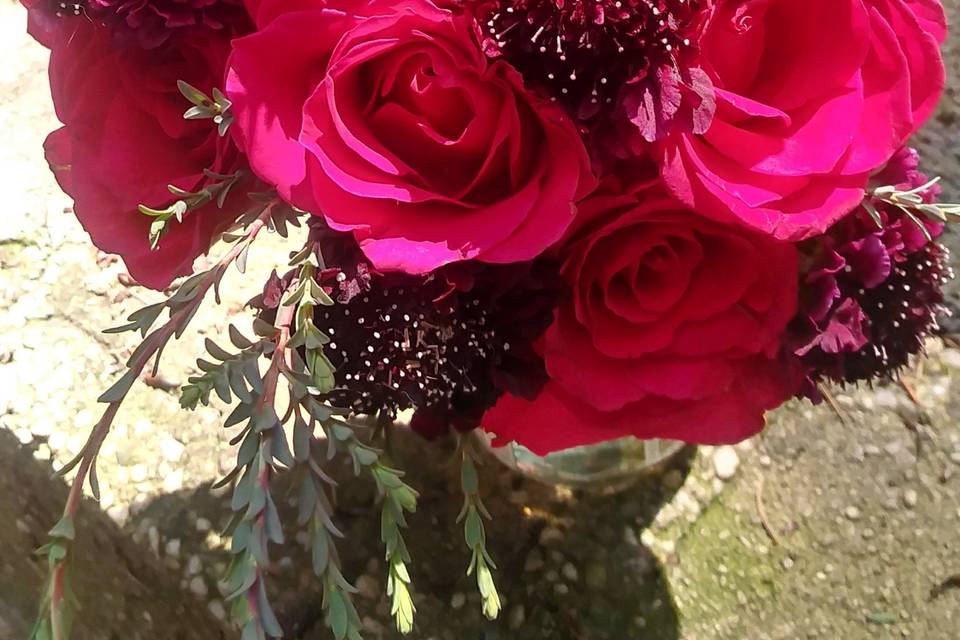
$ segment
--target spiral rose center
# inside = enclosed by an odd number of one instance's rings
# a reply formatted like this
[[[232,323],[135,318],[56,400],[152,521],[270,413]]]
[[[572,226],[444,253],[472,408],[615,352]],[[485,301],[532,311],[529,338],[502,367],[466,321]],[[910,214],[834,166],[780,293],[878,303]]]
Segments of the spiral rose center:
[[[553,99],[563,102],[581,120],[589,119],[616,101],[620,88],[628,81],[645,78],[650,69],[664,62],[681,64],[693,47],[702,24],[707,0],[481,0],[477,13],[484,32],[484,48],[489,56],[502,56],[523,73],[525,80],[549,93]]]

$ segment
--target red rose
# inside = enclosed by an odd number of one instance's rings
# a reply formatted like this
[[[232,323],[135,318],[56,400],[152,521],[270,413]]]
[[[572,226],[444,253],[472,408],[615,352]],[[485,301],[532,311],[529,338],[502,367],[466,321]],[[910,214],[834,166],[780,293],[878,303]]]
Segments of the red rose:
[[[45,144],[47,158],[62,188],[74,199],[76,215],[97,246],[104,251],[121,255],[133,277],[146,286],[164,288],[176,277],[190,273],[194,259],[208,249],[216,232],[232,221],[236,212],[210,204],[186,214],[181,224],[172,221],[157,250],[151,250],[149,236],[151,218],[137,211],[140,204],[161,209],[175,200],[166,187],[171,184],[188,191],[198,190],[206,181],[203,170],[234,171],[237,154],[210,121],[185,120],[182,115],[190,105],[178,91],[177,80],[184,80],[209,94],[213,87],[222,87],[226,59],[229,53],[229,37],[224,32],[198,33],[174,46],[146,50],[120,45],[109,29],[101,28],[84,17],[60,19],[55,29],[47,28],[37,35],[51,48],[50,79],[56,112],[64,127],[50,134]],[[42,11],[31,7],[31,14]]]
[[[657,147],[664,178],[673,193],[695,211],[721,219],[736,218],[777,238],[798,240],[821,232],[860,203],[870,172],[882,166],[931,114],[944,84],[944,71],[938,45],[945,33],[942,7],[934,0],[720,0],[701,41],[701,62],[716,87],[718,106],[713,124],[704,135],[676,134]]]
[[[734,442],[747,437],[762,429],[764,412],[788,399],[795,390],[794,377],[775,360],[785,326],[797,309],[797,255],[793,246],[735,225],[726,225],[697,216],[663,194],[650,190],[640,196],[595,196],[581,206],[583,224],[564,248],[563,274],[572,289],[572,297],[560,307],[544,341],[544,355],[551,382],[533,403],[507,395],[487,415],[483,425],[503,442],[514,440],[540,454],[624,436],[671,438],[704,443]]]
[[[332,228],[353,231],[369,259],[380,269],[422,273],[449,262],[474,258],[489,262],[511,262],[533,258],[560,238],[572,221],[575,197],[593,184],[583,143],[564,111],[525,92],[519,74],[503,61],[489,61],[481,51],[469,18],[423,0],[388,2],[299,0],[294,7],[278,0],[250,1],[249,6],[261,30],[234,43],[227,92],[233,103],[238,134],[254,171],[297,207],[325,216]]]

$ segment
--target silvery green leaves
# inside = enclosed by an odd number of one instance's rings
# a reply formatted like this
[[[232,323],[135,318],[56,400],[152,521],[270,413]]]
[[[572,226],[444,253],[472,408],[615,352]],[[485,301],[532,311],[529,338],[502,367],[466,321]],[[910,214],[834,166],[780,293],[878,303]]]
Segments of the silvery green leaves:
[[[268,600],[264,578],[265,571],[269,565],[268,543],[281,544],[284,538],[277,508],[269,490],[269,481],[275,455],[271,448],[276,442],[276,438],[264,437],[248,426],[247,436],[254,445],[249,448],[250,456],[239,481],[235,485],[231,505],[235,515],[230,525],[232,558],[220,588],[242,630],[241,639],[263,640],[267,637],[280,638],[283,632]],[[257,416],[251,416],[251,424],[260,420]]]
[[[302,419],[295,423],[294,439],[294,457],[304,468],[298,498],[298,523],[302,526],[307,526],[313,572],[320,579],[323,587],[323,609],[326,623],[333,633],[336,640],[359,640],[361,636],[361,621],[350,596],[356,591],[343,575],[334,540],[345,537],[332,520],[333,509],[324,487],[335,483],[324,471],[313,453],[313,424],[309,425]]]
[[[197,359],[197,366],[204,374],[190,377],[187,384],[182,388],[180,402],[184,408],[194,409],[200,404],[209,405],[211,393],[214,392],[224,403],[231,404],[235,395],[240,402],[234,414],[249,406],[256,394],[262,393],[263,389],[262,379],[258,365],[259,357],[272,355],[273,343],[262,339],[255,342],[250,341],[232,324],[229,329],[231,341],[240,351],[236,354],[226,351],[208,338],[205,343],[208,352],[215,360]],[[232,425],[237,416],[232,414],[228,420]]]
[[[385,557],[388,567],[387,594],[391,599],[391,614],[394,618],[397,629],[404,634],[412,632],[416,610],[411,593],[411,578],[407,567],[410,557],[401,532],[407,526],[405,514],[416,512],[419,494],[403,480],[403,473],[383,463],[380,451],[362,442],[357,434],[358,427],[342,420],[336,416],[320,421],[327,437],[329,458],[344,452],[351,458],[356,475],[366,473],[374,480],[381,500],[381,537],[385,550]]]
[[[466,574],[471,575],[476,574],[477,585],[481,596],[483,612],[488,619],[492,620],[498,618],[501,608],[501,601],[491,572],[497,568],[486,548],[486,534],[483,520],[491,517],[479,495],[479,479],[472,452],[462,448],[461,483],[464,499],[464,504],[457,521],[463,523],[465,541],[473,556]]]
[[[61,521],[50,532],[50,542],[39,550],[48,560],[49,576],[40,606],[40,615],[31,636],[33,640],[67,640],[74,602],[69,589],[69,574],[67,570],[71,557],[71,542],[74,535],[73,521],[81,505],[83,483],[89,480],[94,497],[99,494],[96,471],[98,453],[130,389],[153,359],[155,376],[163,350],[171,338],[180,338],[211,288],[216,292],[223,277],[230,265],[236,263],[262,230],[270,224],[275,216],[291,217],[293,210],[267,197],[246,211],[238,223],[238,231],[227,241],[233,245],[214,267],[186,279],[168,299],[135,312],[128,318],[128,324],[107,331],[108,333],[139,332],[144,339],[127,360],[127,372],[99,399],[108,405],[92,430],[79,455],[62,469],[63,474],[77,468]],[[292,456],[275,437],[267,442],[277,447],[277,456],[292,463]],[[258,628],[276,630],[267,612],[260,614],[257,607]],[[252,462],[258,452],[268,460],[272,457],[256,448],[251,456],[249,446],[243,452]],[[278,518],[267,518],[270,522],[270,535],[274,537],[279,529]],[[248,349],[254,344],[241,336],[230,334]],[[169,319],[153,330],[164,311],[169,312]],[[265,515],[275,514],[275,508],[271,511],[264,500]],[[251,500],[258,495],[251,488]],[[270,421],[258,420],[260,426]]]
[[[35,552],[37,556],[46,557],[49,575],[44,587],[43,595],[40,604],[38,617],[31,631],[30,640],[56,640],[69,637],[74,611],[79,608],[70,584],[70,574],[65,565],[68,561],[69,546],[75,536],[75,525],[71,516],[65,514],[48,533],[49,541]],[[55,569],[62,566],[64,570],[62,584],[63,597],[56,606],[53,597]]]
[[[191,386],[185,387],[181,402],[184,406],[209,401],[212,390],[227,403],[235,397],[240,402],[225,422],[229,426],[246,423],[230,444],[238,445],[236,467],[220,484],[235,480],[231,503],[234,516],[228,529],[233,557],[220,588],[242,630],[241,638],[259,639],[282,637],[283,633],[269,602],[264,581],[269,562],[269,543],[282,544],[284,536],[278,510],[270,491],[270,482],[275,470],[292,467],[295,462],[275,407],[270,383],[261,377],[256,361],[262,355],[271,354],[283,345],[264,341],[252,342],[234,329],[230,337],[240,353],[229,353],[208,340],[206,349],[221,363],[199,362],[205,374],[191,380]],[[277,358],[272,358],[271,367],[276,367]]]
[[[925,202],[924,194],[937,184],[942,178],[937,177],[924,184],[912,189],[904,191],[890,185],[877,187],[868,192],[868,196],[886,204],[895,207],[917,226],[926,236],[928,240],[932,239],[929,231],[919,218],[924,217],[934,222],[944,224],[960,222],[960,204],[954,203],[931,203]],[[884,226],[881,217],[875,206],[868,197],[863,203],[864,208],[879,227]]]
[[[217,126],[220,135],[225,136],[234,119],[230,113],[231,101],[217,88],[212,88],[213,98],[209,97],[205,93],[181,80],[177,84],[182,95],[193,105],[184,114],[184,118],[189,120],[200,119],[212,119]]]
[[[411,580],[407,567],[410,557],[402,535],[402,529],[407,526],[404,513],[416,511],[418,494],[402,480],[402,473],[382,464],[375,451],[358,443],[350,448],[355,464],[367,469],[375,481],[382,500],[381,507],[381,538],[385,548],[385,557],[388,567],[387,593],[391,600],[391,613],[394,618],[397,630],[404,634],[412,632],[416,609],[410,592]]]
[[[335,302],[315,280],[316,267],[308,259],[301,266],[300,285],[281,301],[282,306],[296,306],[297,331],[291,340],[291,347],[304,347],[305,363],[313,386],[320,394],[330,392],[335,386],[334,367],[324,352],[324,346],[331,342],[331,338],[317,328],[314,323],[314,311],[317,306],[332,306]]]
[[[186,214],[202,207],[211,202],[215,202],[216,206],[222,209],[227,198],[233,189],[245,176],[245,172],[239,171],[232,174],[220,174],[207,169],[203,171],[208,181],[199,191],[188,191],[170,184],[167,188],[172,195],[178,199],[168,206],[161,209],[152,208],[142,204],[138,206],[138,211],[142,214],[152,218],[149,233],[149,238],[151,249],[156,251],[163,235],[169,230],[170,224],[174,221],[181,223]]]

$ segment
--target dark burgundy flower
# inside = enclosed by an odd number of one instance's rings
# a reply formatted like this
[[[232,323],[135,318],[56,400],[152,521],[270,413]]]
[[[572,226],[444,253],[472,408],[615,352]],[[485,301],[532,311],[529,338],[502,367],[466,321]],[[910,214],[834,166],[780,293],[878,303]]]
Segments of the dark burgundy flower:
[[[881,228],[864,209],[855,211],[830,228],[827,233],[802,243],[799,247],[807,259],[802,278],[800,311],[791,326],[790,350],[800,358],[807,372],[808,384],[804,393],[815,399],[819,397],[815,384],[824,378],[842,382],[855,382],[889,374],[905,365],[910,355],[922,350],[923,338],[936,328],[936,316],[943,302],[942,284],[951,277],[946,248],[931,240],[942,233],[942,225],[911,219],[900,210],[873,199],[883,224]],[[923,185],[927,178],[917,170],[916,152],[905,150],[896,155],[891,163],[874,177],[874,184],[887,184],[906,190]],[[939,191],[934,187],[924,195],[931,200]]]
[[[591,129],[612,113],[635,124],[644,138],[652,142],[677,127],[685,132],[704,133],[712,120],[716,105],[712,81],[697,64],[696,50],[703,26],[713,3],[709,0],[510,0],[462,0],[476,12],[483,35],[483,47],[489,56],[503,57],[522,73],[527,83],[566,105],[572,116]]]
[[[244,8],[243,0],[78,0],[67,2],[60,0],[23,0],[29,8],[43,8],[48,19],[82,15],[111,29],[116,37],[123,41],[134,41],[148,49],[159,47],[176,33],[193,28],[203,28],[212,30],[235,29],[248,30],[249,19]]]
[[[411,427],[425,437],[434,438],[455,430],[464,431],[477,427],[484,413],[505,391],[532,398],[546,381],[546,371],[534,344],[549,324],[561,287],[555,268],[530,263],[496,267],[469,263],[448,267],[430,276],[371,272],[364,261],[345,266],[335,277],[323,283],[339,303],[316,310],[315,325],[332,339],[324,350],[335,370],[336,388],[325,397],[332,404],[362,414],[384,413],[391,416],[408,409],[415,409]]]

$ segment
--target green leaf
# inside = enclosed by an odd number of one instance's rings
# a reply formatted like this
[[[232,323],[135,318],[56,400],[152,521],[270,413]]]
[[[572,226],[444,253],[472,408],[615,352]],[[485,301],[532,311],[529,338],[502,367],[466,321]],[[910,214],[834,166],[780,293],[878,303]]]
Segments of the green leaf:
[[[308,349],[307,354],[307,367],[311,374],[314,385],[320,393],[326,393],[332,390],[336,387],[336,383],[334,375],[335,368],[325,354],[322,349]]]
[[[255,480],[255,472],[252,466],[248,466],[241,479],[234,488],[231,503],[231,509],[234,511],[239,511],[245,507],[250,503],[253,487]]]
[[[236,554],[240,553],[248,548],[252,529],[250,523],[245,521],[241,521],[234,530],[231,540],[231,549],[232,553]]]
[[[49,532],[49,535],[56,538],[61,538],[73,541],[75,537],[75,526],[73,520],[70,516],[63,516],[54,526]]]
[[[315,575],[321,576],[326,572],[330,557],[329,538],[323,530],[317,530],[312,538],[311,553],[312,564]]]
[[[269,540],[277,544],[283,544],[284,540],[284,536],[282,526],[277,508],[271,496],[267,492],[265,503],[265,512],[264,527]]]
[[[121,378],[98,398],[98,402],[103,403],[112,403],[121,401],[128,393],[137,378],[137,372],[131,369],[126,372]]]
[[[306,283],[303,282],[293,291],[287,294],[287,296],[282,300],[281,305],[284,306],[291,306],[300,302],[306,291]]]
[[[265,585],[261,582],[257,590],[257,598],[260,621],[265,632],[273,638],[281,638],[283,635],[283,631],[269,602]]]
[[[180,92],[188,101],[197,106],[213,106],[213,101],[204,93],[183,80],[178,80],[177,85]]]
[[[336,640],[343,640],[347,635],[348,617],[346,604],[344,601],[344,597],[339,591],[333,590],[328,600],[328,606],[327,621],[328,625],[333,632]]]
[[[477,471],[475,464],[469,454],[465,454],[463,459],[461,471],[461,479],[463,492],[468,495],[474,495],[478,493],[479,487],[479,483]]]
[[[241,640],[264,640],[263,632],[257,624],[255,620],[251,620],[244,625],[241,637]]]
[[[209,119],[214,117],[216,113],[213,109],[203,106],[193,106],[183,113],[183,119],[190,120]]]
[[[264,406],[259,413],[254,416],[253,423],[254,430],[259,433],[273,428],[279,424],[279,418],[276,413],[275,409],[271,406]]]
[[[232,360],[237,358],[237,355],[230,353],[223,349],[212,340],[210,338],[206,338],[204,343],[207,351],[217,359],[224,362]]]
[[[253,346],[253,342],[246,338],[238,328],[231,323],[228,328],[228,332],[232,344],[239,349],[244,350],[248,349]]]
[[[379,459],[379,455],[377,451],[361,445],[357,445],[352,450],[354,457],[359,465],[364,467],[368,467],[376,463]]]
[[[296,462],[290,450],[284,429],[274,429],[271,436],[272,450],[272,454],[275,460],[285,467],[290,468],[294,467]]]
[[[305,463],[310,458],[312,437],[313,436],[311,426],[298,415],[294,423],[293,438],[293,451],[296,462],[301,463]]]
[[[201,391],[196,385],[188,385],[182,388],[179,402],[182,408],[193,410],[197,408],[200,402],[202,395]]]
[[[224,422],[224,427],[228,428],[239,424],[250,417],[252,413],[253,407],[253,403],[239,403],[234,409]]]
[[[464,528],[465,542],[470,549],[476,549],[483,546],[485,542],[485,538],[482,520],[475,509],[470,509],[464,522]]]
[[[478,585],[482,598],[483,604],[483,614],[490,620],[494,620],[498,617],[501,610],[501,601],[498,593],[490,570],[485,563],[480,562],[477,575]]]

